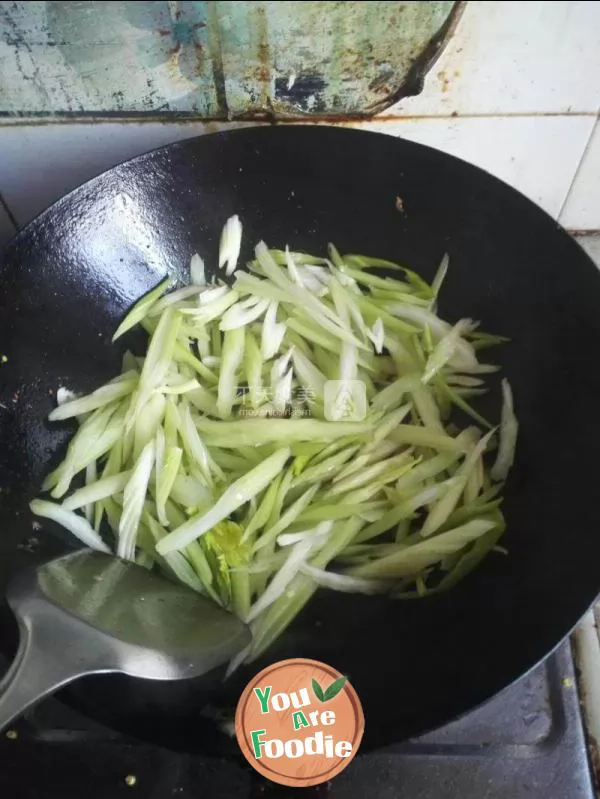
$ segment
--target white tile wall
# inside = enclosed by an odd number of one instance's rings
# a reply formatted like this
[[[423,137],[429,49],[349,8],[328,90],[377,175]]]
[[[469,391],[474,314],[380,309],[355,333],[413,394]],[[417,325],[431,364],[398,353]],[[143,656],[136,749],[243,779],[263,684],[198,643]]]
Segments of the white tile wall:
[[[593,128],[594,119],[587,116],[570,116],[435,118],[392,119],[360,123],[353,126],[411,139],[448,152],[479,166],[514,186],[555,217],[560,211]],[[65,193],[105,169],[125,159],[171,141],[179,140],[226,126],[200,123],[107,123],[63,124],[28,127],[0,127],[0,191],[19,224],[24,224]]]
[[[577,241],[594,261],[600,269],[600,234],[594,234],[592,235],[582,235],[576,236]]]
[[[560,222],[568,228],[581,229],[593,229],[600,230],[600,121],[596,125],[583,158],[568,195],[560,217]]]
[[[0,192],[19,225],[23,225],[58,198],[92,177],[122,161],[165,144],[225,127],[242,127],[244,123],[70,123],[28,126],[12,125],[0,128]]]
[[[593,128],[595,119],[590,116],[524,116],[433,118],[414,118],[362,123],[356,126],[406,138],[443,150],[479,166],[515,187],[551,214],[557,217],[568,191]]]
[[[506,0],[469,0],[452,38],[427,77],[422,95],[404,100],[374,120],[357,126],[405,137],[439,148],[472,162],[513,185],[571,229],[600,230],[600,130],[591,138],[600,104],[600,4],[599,0],[542,2]],[[234,124],[194,123],[87,123],[77,124],[0,127],[0,191],[19,224],[23,224],[58,197],[90,177],[120,161],[165,143]]]
[[[403,100],[389,112],[415,115],[466,114],[487,115],[597,112],[600,107],[600,2],[518,2],[470,0],[446,48],[428,75],[422,95]]]

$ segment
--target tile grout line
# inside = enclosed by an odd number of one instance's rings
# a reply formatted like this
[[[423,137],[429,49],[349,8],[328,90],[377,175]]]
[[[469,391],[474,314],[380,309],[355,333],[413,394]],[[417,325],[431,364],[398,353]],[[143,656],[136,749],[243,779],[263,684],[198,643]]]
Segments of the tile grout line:
[[[127,124],[182,124],[225,125],[231,122],[247,124],[268,124],[273,121],[268,115],[240,116],[230,118],[218,117],[204,117],[193,114],[175,114],[168,116],[144,112],[119,112],[98,114],[94,112],[78,115],[70,114],[17,116],[0,113],[0,128],[25,127],[35,127],[51,125]],[[306,124],[335,123],[348,124],[378,122],[394,122],[427,120],[498,119],[597,117],[598,111],[575,110],[561,111],[511,111],[453,112],[413,114],[409,113],[392,113],[391,107],[375,113],[363,115],[326,114],[306,116],[300,115],[282,115],[273,119],[276,124]]]
[[[562,202],[556,218],[559,223],[564,210],[570,197],[572,194],[576,181],[582,170],[587,154],[591,148],[596,131],[600,129],[600,117],[597,113],[596,120],[593,126],[574,173],[568,189]]]

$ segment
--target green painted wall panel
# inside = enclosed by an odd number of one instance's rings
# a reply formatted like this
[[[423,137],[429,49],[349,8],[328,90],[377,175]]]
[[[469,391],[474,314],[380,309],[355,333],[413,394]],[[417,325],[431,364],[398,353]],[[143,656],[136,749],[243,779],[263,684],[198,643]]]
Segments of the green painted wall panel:
[[[191,116],[207,119],[265,115],[364,115],[384,106],[400,93],[413,91],[415,81],[437,51],[462,4],[447,1],[415,2],[146,2],[85,2],[76,0],[72,2],[0,2],[0,115],[35,117],[106,115]]]

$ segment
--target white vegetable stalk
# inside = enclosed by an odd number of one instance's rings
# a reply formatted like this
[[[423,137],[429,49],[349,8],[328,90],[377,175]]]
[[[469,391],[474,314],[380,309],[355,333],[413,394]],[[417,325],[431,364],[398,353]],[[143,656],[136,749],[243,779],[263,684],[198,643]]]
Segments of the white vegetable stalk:
[[[82,543],[86,546],[100,551],[109,553],[110,549],[95,531],[90,523],[83,517],[70,510],[66,509],[60,505],[42,500],[36,499],[30,503],[30,509],[35,515],[52,520],[59,524],[70,532]]]
[[[277,542],[280,547],[285,547],[294,545],[305,539],[309,538],[317,545],[321,543],[328,537],[333,527],[333,522],[329,521],[325,521],[310,529],[294,533],[283,533],[277,537]]]
[[[196,252],[192,257],[190,263],[190,282],[193,284],[203,286],[206,284],[205,273],[205,267],[203,259]]]
[[[278,306],[278,302],[271,300],[264,317],[261,339],[261,349],[262,355],[265,360],[269,360],[278,352],[284,337],[286,329],[285,324],[276,322]]]
[[[194,464],[199,470],[203,477],[207,486],[212,487],[211,460],[207,448],[200,436],[196,428],[192,418],[190,408],[186,405],[179,416],[181,436],[184,443],[184,447],[188,455],[190,463]]]
[[[299,379],[303,386],[314,393],[315,398],[322,400],[324,396],[324,390],[326,378],[320,371],[299,349],[295,349],[292,355],[295,371]]]
[[[309,505],[320,486],[318,483],[308,489],[285,511],[274,525],[266,530],[252,549],[256,552],[270,545],[277,537],[281,533],[291,526],[300,515]]]
[[[135,556],[135,547],[138,529],[145,501],[149,482],[155,458],[155,441],[150,441],[143,450],[134,468],[129,481],[124,489],[123,508],[119,526],[119,533],[117,549],[117,555],[124,559],[133,560]]]
[[[180,313],[190,319],[191,324],[197,328],[196,335],[199,336],[203,334],[205,326],[214,320],[220,318],[225,311],[239,299],[239,294],[234,290],[224,287],[226,292],[221,296],[212,298],[200,303],[197,307],[191,308],[182,308]]]
[[[60,406],[66,403],[77,399],[79,395],[75,392],[65,387],[61,386],[57,390],[56,395],[57,405]]]
[[[132,375],[130,379],[104,386],[84,397],[72,399],[66,399],[66,394],[62,394],[62,401],[57,408],[49,413],[49,421],[61,421],[88,413],[130,395],[138,383],[137,375]]]
[[[246,619],[246,623],[250,623],[283,595],[291,582],[305,562],[314,545],[314,541],[308,538],[299,542],[291,548],[291,552],[284,564],[274,576],[264,592],[251,608]]]
[[[372,328],[367,330],[367,335],[374,344],[375,350],[379,355],[382,352],[384,343],[385,333],[384,326],[382,320],[378,317]]]
[[[148,311],[147,317],[150,319],[161,315],[166,308],[175,305],[181,305],[182,301],[201,297],[210,290],[204,285],[189,285],[170,292],[155,302]]]
[[[293,282],[302,287],[305,286],[303,282],[297,267],[294,262],[294,257],[290,252],[288,247],[286,244],[285,253],[287,266],[290,277]]]
[[[198,298],[198,306],[206,306],[216,302],[222,300],[230,294],[231,289],[227,286],[219,286],[217,287],[209,288],[202,292]]]
[[[244,356],[245,328],[241,327],[231,330],[227,330],[224,335],[221,368],[219,378],[217,402],[217,411],[222,418],[229,417],[237,394],[237,373],[242,363]]]
[[[62,507],[68,510],[76,510],[83,507],[120,493],[124,490],[131,476],[131,469],[115,475],[104,478],[91,483],[82,488],[77,490],[62,503]]]
[[[422,378],[422,383],[428,383],[453,357],[461,345],[461,337],[472,328],[472,320],[468,319],[462,319],[445,335],[441,338],[428,358]]]
[[[327,270],[318,266],[307,265],[297,266],[296,270],[300,278],[302,286],[318,297],[324,297],[329,291],[327,284],[328,278]]]
[[[246,326],[259,319],[267,310],[270,304],[269,299],[260,299],[254,302],[249,306],[242,302],[233,306],[225,313],[219,326],[221,331],[231,330],[239,327]]]
[[[292,283],[274,261],[263,241],[255,247],[256,256],[265,274],[279,287],[288,293],[290,301],[294,301],[300,308],[305,309],[309,312],[312,319],[322,327],[341,339],[355,344],[364,349],[365,347],[341,322],[335,311],[305,289]]]
[[[157,300],[167,291],[170,285],[170,280],[167,276],[157,286],[138,301],[129,312],[119,326],[113,336],[113,342],[125,333],[141,322],[147,315],[149,311]]]
[[[385,593],[389,588],[389,582],[377,580],[361,578],[325,570],[312,566],[307,563],[303,563],[300,568],[301,573],[312,579],[318,586],[329,589],[349,593],[358,593],[370,595],[381,593]]]
[[[158,520],[163,527],[167,527],[169,524],[166,512],[166,504],[172,490],[174,484],[179,472],[183,454],[183,449],[176,447],[166,447],[164,455],[164,461],[157,478],[156,501]]]
[[[242,233],[242,225],[238,216],[234,215],[228,219],[222,231],[219,249],[219,269],[225,267],[226,275],[230,276],[236,269],[241,247]]]
[[[292,400],[293,369],[291,366],[284,375],[278,379],[274,386],[273,406],[277,412],[282,413],[285,409],[287,404]]]

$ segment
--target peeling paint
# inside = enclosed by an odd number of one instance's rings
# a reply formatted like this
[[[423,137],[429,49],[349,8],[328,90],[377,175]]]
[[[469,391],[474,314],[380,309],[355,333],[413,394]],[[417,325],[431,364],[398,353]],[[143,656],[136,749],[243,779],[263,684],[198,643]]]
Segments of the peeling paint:
[[[47,118],[94,116],[180,116],[206,119],[259,118],[283,119],[315,115],[358,118],[376,113],[401,97],[421,91],[423,76],[444,44],[465,3],[448,0],[393,2],[198,2],[174,0],[151,2],[76,0],[50,0],[46,2],[0,2],[0,117]]]

